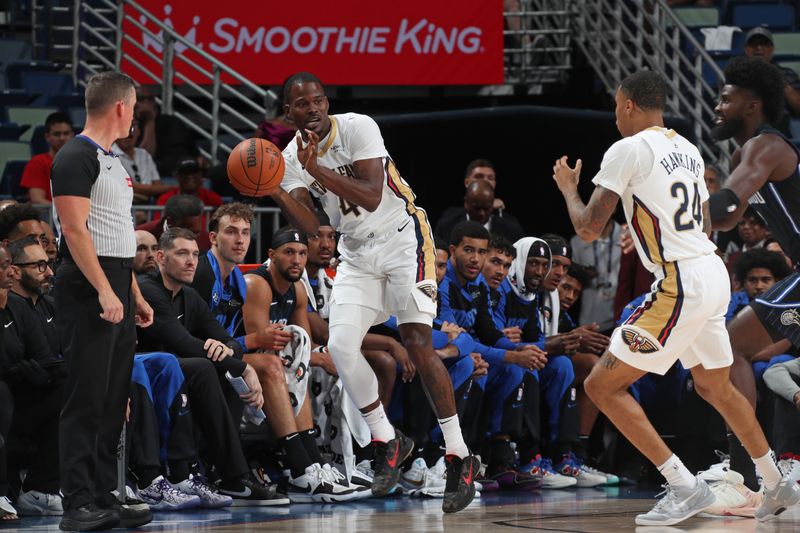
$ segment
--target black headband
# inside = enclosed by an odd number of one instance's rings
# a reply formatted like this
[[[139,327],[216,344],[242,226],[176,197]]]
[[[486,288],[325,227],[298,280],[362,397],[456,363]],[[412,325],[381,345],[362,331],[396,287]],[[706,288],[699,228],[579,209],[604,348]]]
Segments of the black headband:
[[[550,259],[551,255],[549,246],[545,242],[541,241],[535,241],[531,246],[529,250],[528,257],[542,257]]]
[[[306,234],[293,228],[280,229],[273,235],[272,240],[271,248],[276,249],[285,244],[290,243],[299,243],[308,246],[308,240]]]

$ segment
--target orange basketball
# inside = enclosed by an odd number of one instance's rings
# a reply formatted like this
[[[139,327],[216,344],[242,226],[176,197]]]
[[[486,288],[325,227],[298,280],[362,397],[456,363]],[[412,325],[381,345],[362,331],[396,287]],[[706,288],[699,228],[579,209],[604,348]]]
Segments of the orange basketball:
[[[284,175],[285,163],[281,151],[272,143],[262,138],[250,138],[239,143],[230,154],[227,161],[227,172],[230,183],[241,193],[246,196],[261,197],[271,194],[280,184]]]

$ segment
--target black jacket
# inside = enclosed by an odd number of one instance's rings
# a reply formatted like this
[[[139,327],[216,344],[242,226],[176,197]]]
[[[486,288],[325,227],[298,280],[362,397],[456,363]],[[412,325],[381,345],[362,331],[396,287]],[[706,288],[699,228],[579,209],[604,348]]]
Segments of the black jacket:
[[[204,347],[205,341],[210,338],[218,340],[234,350],[234,355],[214,364],[221,370],[228,371],[235,376],[241,375],[246,366],[242,359],[243,353],[241,347],[222,327],[211,313],[208,305],[196,291],[188,286],[184,286],[173,299],[171,292],[164,286],[160,272],[156,271],[141,275],[137,279],[141,293],[154,310],[154,322],[149,328],[138,328],[138,339],[137,352],[164,351],[183,358],[194,357],[207,357]]]
[[[503,217],[493,214],[490,220],[490,232],[504,237],[509,240],[512,244],[526,235],[521,226],[514,218],[509,215]],[[455,226],[459,223],[467,220],[467,215],[466,211],[463,207],[457,208],[451,207],[446,210],[439,219],[434,231],[435,235],[449,242],[450,234]]]

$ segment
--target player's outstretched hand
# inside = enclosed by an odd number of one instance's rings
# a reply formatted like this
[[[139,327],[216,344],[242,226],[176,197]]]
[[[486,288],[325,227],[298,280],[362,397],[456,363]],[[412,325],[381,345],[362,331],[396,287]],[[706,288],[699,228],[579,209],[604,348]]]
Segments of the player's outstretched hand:
[[[577,189],[579,181],[581,168],[582,168],[582,159],[577,160],[574,168],[571,168],[568,164],[568,156],[564,156],[556,161],[553,170],[553,177],[558,187],[562,192],[566,192]]]
[[[308,143],[304,146],[303,139],[299,134],[296,138],[297,146],[297,156],[299,161],[305,170],[310,173],[316,168],[319,138],[315,132],[308,130],[304,130],[308,139]]]

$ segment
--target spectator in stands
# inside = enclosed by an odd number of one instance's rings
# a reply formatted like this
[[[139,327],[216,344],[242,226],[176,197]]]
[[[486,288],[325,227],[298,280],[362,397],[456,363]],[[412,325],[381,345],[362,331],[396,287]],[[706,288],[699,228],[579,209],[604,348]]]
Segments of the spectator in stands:
[[[795,268],[791,258],[786,254],[780,244],[775,240],[771,237],[766,239],[764,248],[769,251],[775,252],[780,254],[784,259],[787,265],[791,269]]]
[[[38,210],[29,204],[14,204],[0,211],[0,240],[4,240],[7,244],[15,241],[27,236],[33,236],[39,243],[45,236],[44,229],[42,228],[40,214]]]
[[[206,436],[209,453],[221,476],[220,492],[240,500],[237,504],[266,505],[289,502],[286,498],[278,497],[275,488],[262,485],[249,470],[238,435],[238,418],[234,424],[217,372],[228,372],[235,377],[242,376],[251,391],[241,397],[242,401],[261,409],[263,403],[262,391],[255,369],[242,361],[242,347],[219,324],[209,310],[208,305],[196,291],[188,286],[194,278],[199,252],[192,232],[183,228],[170,228],[161,235],[157,257],[159,269],[138,277],[142,294],[154,310],[153,326],[138,331],[138,352],[163,351],[177,356],[190,390],[196,390],[192,397],[195,420]]]
[[[443,238],[447,238],[458,223],[468,220],[472,220],[484,226],[488,231],[506,238],[513,243],[524,236],[524,232],[518,223],[514,220],[493,214],[494,190],[489,181],[485,179],[473,179],[471,183],[466,187],[463,208],[459,209],[451,209],[441,217],[436,227],[435,234]]]
[[[57,255],[57,247],[58,243],[54,233],[50,224],[42,220],[40,223],[43,230],[43,235],[39,237],[40,243],[44,248],[52,267],[54,267],[54,263]]]
[[[28,236],[14,242],[10,247],[10,251],[14,268],[12,278],[12,291],[26,301],[39,317],[52,355],[60,357],[61,351],[61,345],[54,320],[55,312],[54,301],[52,297],[44,294],[49,288],[53,273],[47,256],[44,250],[35,238]]]
[[[141,133],[138,121],[134,120],[131,127],[130,136],[119,139],[112,145],[112,152],[118,156],[123,166],[131,178],[134,191],[134,204],[149,204],[151,198],[159,196],[170,190],[170,186],[161,184],[160,176],[153,159],[148,151],[137,146]]]
[[[23,440],[30,440],[36,445],[36,452],[31,456],[21,494],[17,500],[17,507],[22,515],[63,515],[59,476],[58,430],[59,416],[63,402],[63,385],[66,375],[63,370],[63,364],[47,341],[40,317],[26,298],[12,291],[3,290],[6,301],[0,314],[4,325],[4,339],[5,359],[2,370],[8,375],[7,382],[14,398],[14,416],[10,434]],[[44,251],[32,237],[10,246],[11,263],[17,265],[11,273],[11,279],[17,274],[17,269],[26,267],[26,253],[37,254],[47,269]]]
[[[30,202],[36,204],[50,204],[52,200],[50,184],[50,171],[56,154],[74,135],[73,127],[69,116],[61,112],[56,112],[49,115],[45,121],[45,139],[49,147],[48,152],[33,156],[26,166],[19,185],[28,190]]]
[[[201,155],[189,129],[180,119],[173,115],[160,114],[154,95],[146,87],[138,87],[137,92],[137,108],[136,117],[143,132],[138,145],[148,151],[155,160],[160,176],[170,176],[177,167],[179,162],[189,158],[194,159],[201,168],[206,169],[209,161]]]
[[[203,173],[200,167],[194,159],[187,159],[180,162],[176,171],[178,186],[171,188],[157,198],[157,205],[165,205],[171,197],[181,194],[194,196],[200,199],[204,206],[211,207],[217,207],[222,205],[222,198],[216,193],[203,187]],[[160,217],[160,212],[153,215],[156,219]],[[205,227],[205,215],[203,218],[203,224]]]
[[[790,123],[791,117],[800,116],[800,77],[793,69],[776,64],[773,60],[775,49],[772,32],[763,25],[750,30],[746,37],[745,52],[747,56],[760,58],[776,65],[783,75],[784,79],[783,94],[784,94],[785,110],[780,120],[772,126],[791,138]]]
[[[436,268],[437,284],[441,282],[445,275],[449,258],[449,248],[447,244],[447,241],[440,237],[436,237],[434,242],[435,250],[435,260]]]
[[[781,255],[761,248],[755,248],[741,254],[734,265],[735,277],[741,281],[743,289],[731,294],[731,299],[726,316],[726,322],[730,320],[753,300],[771,288],[774,284],[787,276],[792,272]],[[757,380],[762,376],[765,370],[771,366],[794,357],[785,353],[791,349],[791,345],[788,340],[784,339],[763,349],[752,357],[753,372]]]
[[[763,376],[764,381],[768,388],[776,395],[773,428],[773,447],[777,455],[791,454],[796,457],[800,452],[800,358],[774,365],[766,370]]]
[[[763,247],[768,236],[768,230],[765,223],[761,217],[752,207],[748,206],[737,226],[737,230],[741,245],[734,241],[729,242],[724,254],[724,259],[730,271],[735,274],[733,266],[741,254],[750,250]],[[734,286],[742,281],[737,278],[733,278]]]
[[[598,239],[591,243],[586,243],[576,235],[570,240],[573,251],[573,261],[586,266],[592,282],[588,287],[584,287],[579,322],[581,324],[598,323],[601,332],[610,332],[615,327],[614,314],[614,304],[617,290],[622,252],[619,240],[621,231],[620,225],[611,218]]]
[[[203,220],[203,205],[200,199],[195,196],[187,195],[177,195],[170,198],[164,206],[163,217],[137,226],[136,230],[148,231],[158,240],[166,229],[177,227],[188,229],[195,234],[197,243],[201,253],[207,252],[210,247],[209,233],[204,229]],[[2,237],[2,213],[0,213],[0,240]]]
[[[156,253],[158,249],[158,243],[156,239],[150,232],[142,230],[136,230],[135,234],[137,243],[136,253],[133,263],[133,270],[136,275],[148,273],[156,269],[157,265],[155,258]]]

